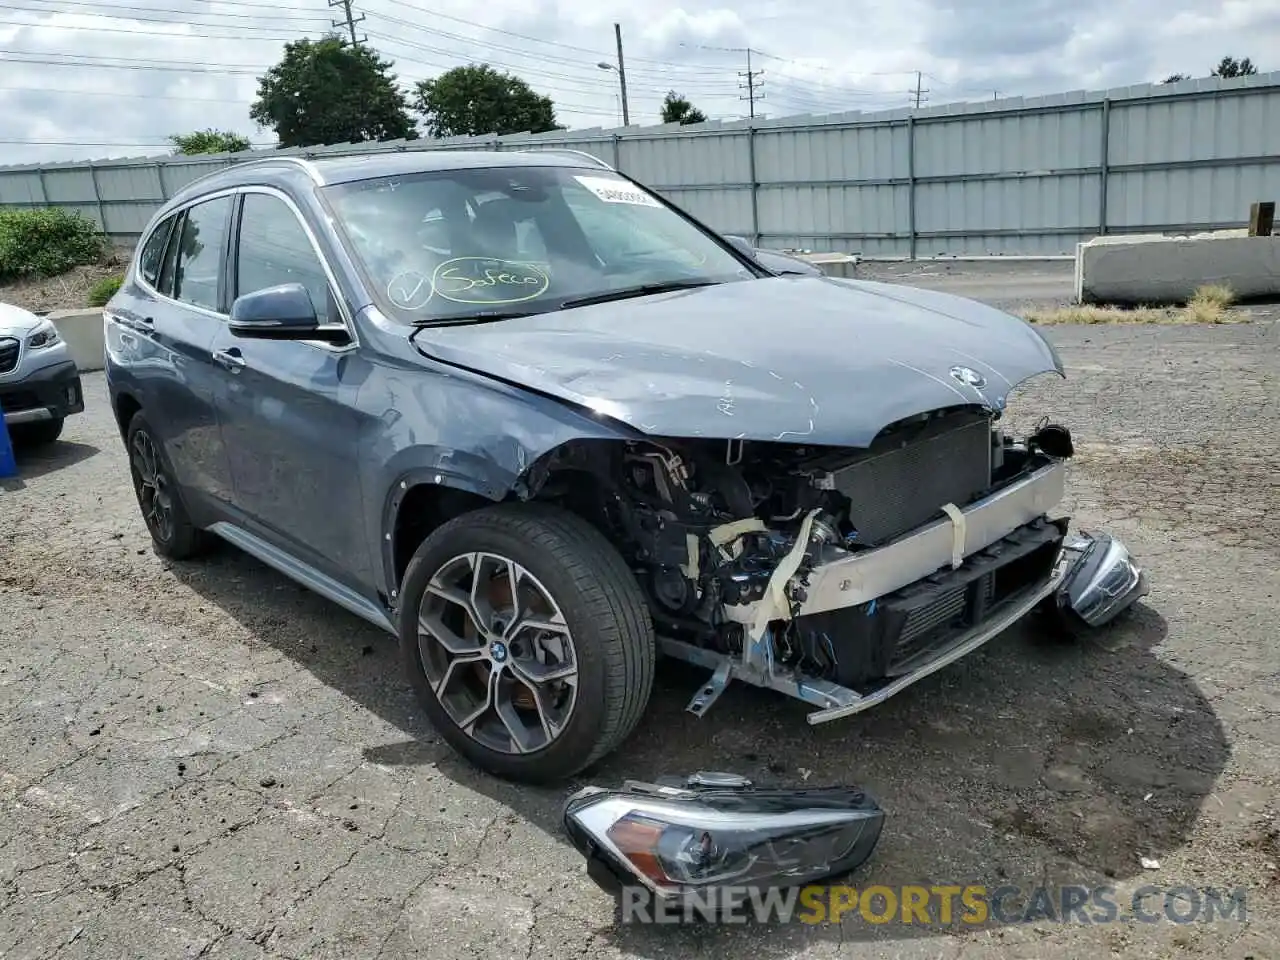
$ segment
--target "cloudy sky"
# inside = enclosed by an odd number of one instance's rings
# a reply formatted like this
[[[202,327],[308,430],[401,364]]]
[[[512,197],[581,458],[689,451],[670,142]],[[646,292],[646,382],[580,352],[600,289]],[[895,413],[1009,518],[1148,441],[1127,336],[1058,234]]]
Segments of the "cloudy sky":
[[[1280,0],[892,0],[682,0],[490,0],[353,0],[360,36],[394,62],[404,86],[461,63],[484,62],[519,75],[555,101],[559,120],[572,127],[613,126],[621,121],[617,74],[597,66],[616,57],[612,24],[621,23],[632,124],[657,122],[662,95],[671,88],[683,93],[712,118],[737,118],[748,114],[741,87],[749,47],[764,95],[755,111],[768,116],[899,107],[912,103],[919,70],[923,101],[929,105],[1155,81],[1175,72],[1204,76],[1222,55],[1250,56],[1262,71],[1280,69]],[[266,147],[274,138],[247,119],[258,75],[279,58],[284,41],[322,34],[341,10],[319,0],[0,0],[0,164],[165,153],[168,134],[212,126],[241,132]]]

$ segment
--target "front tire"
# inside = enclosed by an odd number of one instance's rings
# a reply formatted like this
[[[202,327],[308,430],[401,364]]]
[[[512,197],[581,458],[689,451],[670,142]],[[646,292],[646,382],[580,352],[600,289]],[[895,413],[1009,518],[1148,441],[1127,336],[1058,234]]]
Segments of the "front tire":
[[[64,418],[53,419],[21,424],[16,424],[10,428],[15,445],[27,447],[35,447],[51,445],[59,439],[64,426]]]
[[[651,619],[641,591],[625,561],[600,532],[571,512],[544,505],[504,504],[463,514],[435,530],[413,555],[402,584],[399,635],[404,669],[424,711],[444,739],[475,766],[506,779],[540,784],[572,777],[618,747],[634,729],[647,705],[653,683],[655,643]]]
[[[126,446],[135,493],[156,553],[171,560],[185,560],[203,553],[209,544],[209,535],[193,524],[183,502],[172,468],[160,442],[140,410],[131,418],[126,434]]]

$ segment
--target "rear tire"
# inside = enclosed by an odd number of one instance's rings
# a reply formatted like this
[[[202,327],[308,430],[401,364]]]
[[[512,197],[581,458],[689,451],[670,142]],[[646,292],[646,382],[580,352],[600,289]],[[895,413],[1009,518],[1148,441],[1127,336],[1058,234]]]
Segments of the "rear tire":
[[[45,446],[55,443],[61,435],[64,425],[64,417],[54,419],[13,425],[10,429],[16,446],[32,447]]]
[[[199,555],[208,548],[212,536],[193,525],[182,499],[180,490],[174,479],[174,472],[161,443],[154,433],[143,413],[139,410],[130,420],[126,434],[126,449],[136,496],[157,555],[174,560],[185,560]]]
[[[544,505],[503,504],[466,513],[442,525],[422,543],[409,564],[400,593],[399,637],[404,669],[423,710],[444,739],[475,766],[504,779],[543,784],[573,776],[618,747],[633,732],[647,705],[653,684],[655,643],[651,618],[640,588],[622,557],[598,530],[569,511]],[[571,694],[567,675],[570,666],[575,671]],[[513,594],[519,598],[513,609],[507,604]],[[537,626],[516,627],[532,618]]]

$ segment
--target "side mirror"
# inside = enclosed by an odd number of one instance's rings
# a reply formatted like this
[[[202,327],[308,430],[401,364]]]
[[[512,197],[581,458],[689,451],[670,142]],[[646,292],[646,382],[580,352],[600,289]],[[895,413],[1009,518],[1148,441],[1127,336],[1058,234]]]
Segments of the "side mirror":
[[[350,338],[345,327],[320,325],[312,299],[305,287],[298,283],[287,283],[243,294],[233,302],[228,326],[233,335],[245,338],[287,340],[318,340],[330,342],[344,342]]]
[[[735,235],[725,235],[723,238],[739,250],[739,251],[753,260],[756,259],[755,251],[751,244],[743,237]]]

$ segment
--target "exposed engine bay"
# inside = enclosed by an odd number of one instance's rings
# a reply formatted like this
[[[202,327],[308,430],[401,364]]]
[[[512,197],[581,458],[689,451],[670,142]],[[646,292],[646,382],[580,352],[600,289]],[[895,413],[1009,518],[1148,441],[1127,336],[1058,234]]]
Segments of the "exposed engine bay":
[[[886,429],[868,449],[838,449],[792,443],[727,440],[580,442],[564,446],[538,465],[530,478],[533,496],[560,501],[604,530],[626,556],[646,593],[658,633],[667,652],[710,665],[738,664],[738,673],[761,673],[773,687],[820,680],[846,692],[867,692],[907,672],[1010,595],[1050,578],[1066,533],[1065,523],[1038,517],[983,548],[983,553],[870,601],[803,615],[809,576],[815,569],[891,545],[931,522],[963,516],[962,510],[1074,452],[1068,430],[1043,422],[1034,435],[1020,441],[997,429],[998,413],[967,407],[929,412]],[[843,694],[808,696],[804,699],[829,705]]]

